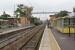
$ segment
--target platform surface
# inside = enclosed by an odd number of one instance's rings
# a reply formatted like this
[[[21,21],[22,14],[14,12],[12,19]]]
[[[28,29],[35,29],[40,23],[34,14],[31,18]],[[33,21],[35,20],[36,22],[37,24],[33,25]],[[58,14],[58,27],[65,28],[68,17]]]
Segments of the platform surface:
[[[56,39],[53,34],[51,30],[51,29],[46,26],[45,30],[44,31],[42,39],[40,45],[39,50],[61,50],[60,46],[59,46],[57,41],[56,40]]]
[[[51,29],[53,34],[57,41],[61,49],[62,50],[75,50],[75,34],[70,34],[70,37],[69,34],[62,33],[57,30],[54,28],[53,28]]]
[[[50,41],[50,37],[48,32],[48,28],[46,27],[42,38],[39,50],[51,50]]]
[[[31,26],[27,26],[23,27],[19,27],[13,28],[8,29],[8,28],[1,31],[3,32],[0,32],[0,35],[6,34],[10,32],[16,31],[22,29],[28,28],[29,27],[33,27]]]

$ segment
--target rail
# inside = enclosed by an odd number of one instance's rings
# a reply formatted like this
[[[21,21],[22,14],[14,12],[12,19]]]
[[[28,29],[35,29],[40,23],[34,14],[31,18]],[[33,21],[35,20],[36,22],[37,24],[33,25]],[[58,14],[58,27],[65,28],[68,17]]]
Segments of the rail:
[[[29,45],[27,45],[30,42],[30,44],[33,44],[31,42],[33,38],[33,40],[35,40],[36,42],[34,43],[36,45],[33,48],[36,48],[32,50],[35,50],[37,47],[36,46],[38,46],[37,44],[39,43],[40,40],[39,39],[42,39],[40,38],[42,36],[42,33],[44,29],[44,26],[43,25],[39,25],[40,26],[33,27],[29,29],[28,29],[18,32],[19,33],[12,36],[12,38],[10,38],[7,41],[3,42],[0,44],[0,50],[23,50],[23,48],[26,49],[24,47]],[[29,48],[32,49],[30,47]],[[34,30],[35,30],[35,31]],[[39,34],[38,34],[39,33]],[[38,36],[37,36],[38,35]],[[37,37],[37,38],[36,37]],[[36,39],[35,38],[36,38]],[[38,41],[38,42],[37,42]]]

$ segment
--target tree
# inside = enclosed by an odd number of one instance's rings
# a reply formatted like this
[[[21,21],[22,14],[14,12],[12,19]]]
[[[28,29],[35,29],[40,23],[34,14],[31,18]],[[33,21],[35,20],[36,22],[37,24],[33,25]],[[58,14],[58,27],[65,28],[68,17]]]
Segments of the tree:
[[[42,22],[39,18],[33,17],[31,17],[30,20],[31,23],[35,25],[39,25],[43,23]]]
[[[31,13],[33,8],[31,7],[23,6],[25,5],[22,4],[18,5],[16,10],[15,13],[17,17],[20,16],[31,16]]]
[[[73,9],[74,15],[75,17],[75,6]]]
[[[65,11],[61,11],[57,14],[54,15],[58,17],[63,17],[68,15],[69,12],[64,10]]]
[[[75,12],[75,8],[73,8],[73,12]]]
[[[2,15],[1,14],[0,18],[5,18],[12,17],[8,14],[6,14],[5,10]]]

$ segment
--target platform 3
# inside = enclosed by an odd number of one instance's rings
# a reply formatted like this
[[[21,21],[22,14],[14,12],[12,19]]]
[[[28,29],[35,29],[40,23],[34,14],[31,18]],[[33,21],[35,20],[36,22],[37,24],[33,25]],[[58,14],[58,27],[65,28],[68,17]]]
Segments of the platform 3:
[[[61,50],[61,49],[58,44],[55,38],[50,29],[46,26],[45,31],[44,29],[44,33],[40,44],[39,50]]]

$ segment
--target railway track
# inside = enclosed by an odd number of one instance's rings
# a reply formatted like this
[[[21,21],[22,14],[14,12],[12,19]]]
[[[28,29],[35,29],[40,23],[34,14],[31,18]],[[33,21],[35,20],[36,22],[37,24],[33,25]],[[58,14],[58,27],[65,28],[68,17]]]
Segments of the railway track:
[[[16,33],[16,34],[13,35],[7,38],[0,42],[0,50],[25,50],[23,49],[27,50],[24,48],[29,45],[27,44],[32,44],[32,42],[32,41],[37,41],[35,43],[37,44],[35,45],[34,46],[36,47],[34,47],[32,48],[36,48],[37,47],[35,46],[39,46],[37,45],[40,40],[42,35],[43,29],[44,31],[44,26],[43,25],[39,25],[41,26],[32,27],[28,29],[17,32]],[[33,45],[31,45],[32,47]],[[36,38],[36,39],[35,40],[35,38]],[[15,32],[14,32],[14,33],[15,33]]]
[[[31,39],[18,50],[38,50],[39,48],[40,43],[42,35],[44,31],[44,27],[40,29],[39,28],[39,33],[38,31],[32,39]]]
[[[9,34],[0,35],[0,48],[1,48],[9,44],[10,43],[11,43],[21,37],[20,35],[21,35],[25,32],[26,32],[32,28],[34,27],[27,27],[29,28],[24,28],[24,29],[11,32],[7,33]],[[12,39],[13,39],[13,40],[12,41]]]

